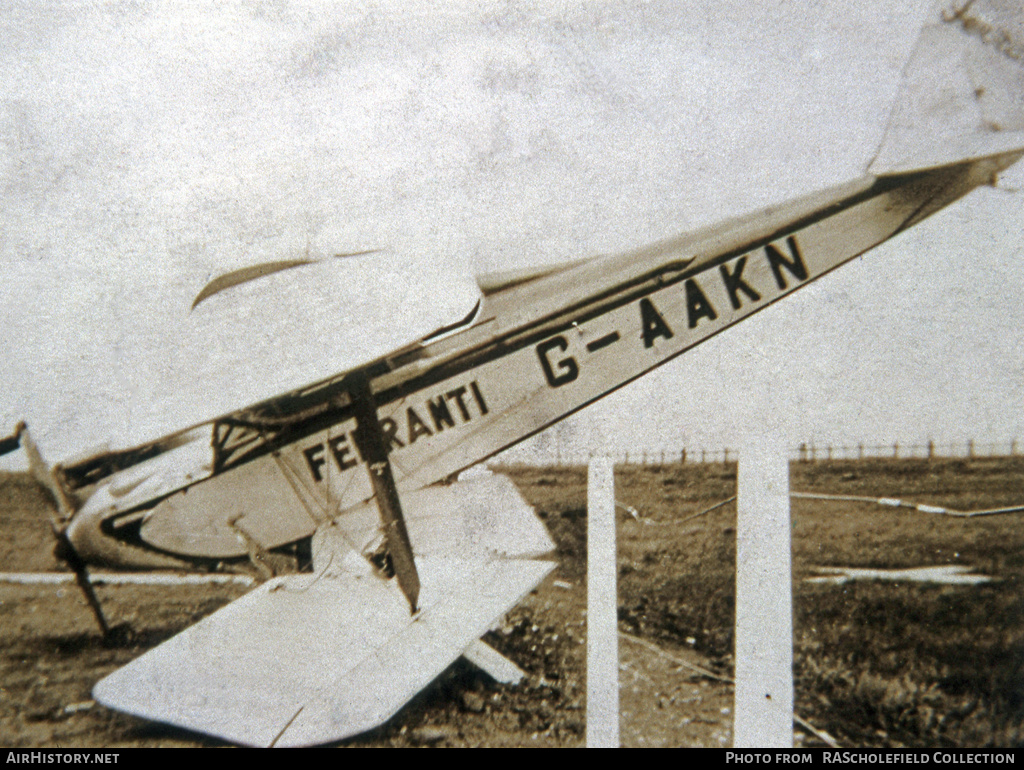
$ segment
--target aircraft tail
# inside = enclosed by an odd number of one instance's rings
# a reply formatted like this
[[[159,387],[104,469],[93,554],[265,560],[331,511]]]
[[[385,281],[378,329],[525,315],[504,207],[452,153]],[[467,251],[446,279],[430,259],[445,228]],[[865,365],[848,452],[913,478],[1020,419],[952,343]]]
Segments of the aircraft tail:
[[[904,173],[1024,150],[1024,9],[1018,0],[954,0],[953,5],[948,0],[931,11],[903,75],[900,92],[879,151],[868,170],[875,175]]]

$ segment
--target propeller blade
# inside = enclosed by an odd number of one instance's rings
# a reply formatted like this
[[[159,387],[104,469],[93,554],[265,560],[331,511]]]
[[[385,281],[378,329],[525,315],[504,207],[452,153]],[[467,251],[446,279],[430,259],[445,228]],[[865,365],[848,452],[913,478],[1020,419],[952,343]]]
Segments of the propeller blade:
[[[0,456],[8,454],[20,448],[21,444],[21,438],[26,426],[23,421],[17,424],[14,432],[9,436],[0,439]]]
[[[55,470],[46,463],[23,422],[19,422],[14,435],[3,440],[4,447],[13,440],[25,450],[34,479],[49,493],[52,504],[48,512],[51,530],[56,540],[54,555],[70,567],[95,617],[105,640],[109,638],[110,628],[89,577],[85,562],[74,548],[67,535],[67,526],[75,512],[75,507]]]

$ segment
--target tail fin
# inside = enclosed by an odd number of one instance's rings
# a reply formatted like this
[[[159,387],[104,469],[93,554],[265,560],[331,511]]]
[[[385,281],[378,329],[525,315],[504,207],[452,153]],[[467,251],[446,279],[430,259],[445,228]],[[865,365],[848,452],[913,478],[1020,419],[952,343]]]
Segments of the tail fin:
[[[868,170],[875,175],[902,173],[1024,150],[1024,10],[1018,0],[952,0],[944,0],[944,6],[932,9],[904,73],[900,93],[879,151]]]

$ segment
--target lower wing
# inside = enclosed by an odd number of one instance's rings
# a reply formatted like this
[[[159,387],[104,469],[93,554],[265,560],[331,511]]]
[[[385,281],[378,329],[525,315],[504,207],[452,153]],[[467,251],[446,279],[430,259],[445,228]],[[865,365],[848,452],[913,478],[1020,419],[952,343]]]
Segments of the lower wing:
[[[538,552],[554,548],[543,526],[506,478],[491,477],[422,490],[403,499],[421,583],[419,611],[413,616],[400,589],[365,558],[375,543],[373,520],[357,511],[321,528],[315,540],[315,572],[272,580],[102,680],[94,689],[95,699],[111,708],[251,746],[309,746],[340,740],[382,724],[478,640],[553,569],[554,562],[534,560]]]

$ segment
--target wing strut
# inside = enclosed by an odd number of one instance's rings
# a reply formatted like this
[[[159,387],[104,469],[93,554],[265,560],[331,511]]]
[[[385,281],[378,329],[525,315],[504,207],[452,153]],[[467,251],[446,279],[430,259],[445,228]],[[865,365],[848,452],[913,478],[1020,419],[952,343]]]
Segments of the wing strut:
[[[362,372],[356,372],[351,376],[349,389],[356,419],[355,439],[359,450],[367,466],[387,544],[399,585],[410,604],[411,613],[416,614],[420,583],[414,560],[412,548],[388,457],[388,452],[367,376]]]

